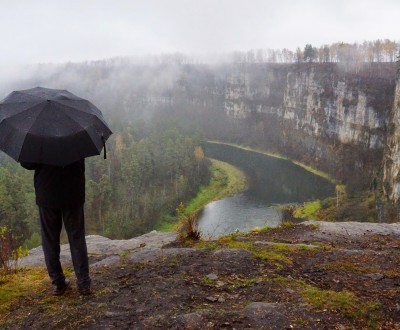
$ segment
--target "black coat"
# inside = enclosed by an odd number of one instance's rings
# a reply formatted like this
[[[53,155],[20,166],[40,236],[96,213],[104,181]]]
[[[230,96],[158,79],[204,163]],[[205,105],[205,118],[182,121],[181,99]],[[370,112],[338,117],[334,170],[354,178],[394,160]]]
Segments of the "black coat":
[[[20,163],[23,167],[29,170],[35,170],[34,179],[34,184],[36,196],[36,204],[41,207],[54,208],[72,208],[80,206],[85,202],[85,163],[83,159],[63,167],[29,163]]]

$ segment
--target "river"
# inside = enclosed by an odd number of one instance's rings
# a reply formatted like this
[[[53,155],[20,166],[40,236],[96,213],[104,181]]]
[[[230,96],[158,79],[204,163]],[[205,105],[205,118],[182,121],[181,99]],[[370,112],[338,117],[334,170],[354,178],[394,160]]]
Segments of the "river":
[[[207,143],[203,146],[206,156],[232,164],[242,170],[248,177],[248,189],[241,193],[207,204],[200,214],[199,223],[199,228],[205,238],[213,238],[236,231],[247,231],[255,227],[276,226],[280,224],[278,205],[290,203],[299,203],[311,200],[326,198],[334,195],[334,185],[328,180],[310,172],[290,161],[224,144],[214,143]]]

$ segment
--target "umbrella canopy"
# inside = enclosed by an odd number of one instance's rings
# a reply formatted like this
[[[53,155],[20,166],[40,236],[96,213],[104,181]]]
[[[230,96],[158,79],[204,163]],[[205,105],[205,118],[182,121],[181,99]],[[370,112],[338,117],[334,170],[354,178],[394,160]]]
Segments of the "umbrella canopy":
[[[78,97],[68,91],[37,87],[31,89],[11,92],[0,104],[0,149],[19,162],[26,162],[60,166],[64,166],[89,156],[98,155],[105,146],[105,142],[112,133],[105,121],[100,110],[87,100]]]

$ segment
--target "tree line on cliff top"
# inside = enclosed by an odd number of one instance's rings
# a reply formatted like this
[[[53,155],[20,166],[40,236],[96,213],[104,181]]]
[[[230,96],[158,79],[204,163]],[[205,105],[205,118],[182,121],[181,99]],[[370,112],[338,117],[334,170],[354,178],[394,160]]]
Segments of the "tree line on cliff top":
[[[264,49],[250,50],[246,52],[235,52],[233,58],[234,62],[245,63],[263,63],[267,62],[274,63],[287,63],[310,62],[326,63],[333,62],[352,62],[361,63],[365,62],[369,63],[376,62],[395,62],[400,49],[400,43],[387,39],[384,40],[378,39],[373,41],[365,41],[361,44],[357,43],[350,44],[350,43],[339,42],[328,45],[328,44],[316,47],[311,44],[307,44],[302,50],[299,46],[295,51],[286,48],[282,49]]]
[[[378,39],[359,43],[356,42],[352,43],[338,42],[316,46],[311,44],[307,44],[303,47],[298,47],[294,50],[289,48],[277,49],[265,48],[251,49],[244,51],[236,51],[225,54],[221,54],[205,55],[201,56],[195,55],[190,56],[183,53],[176,53],[155,55],[144,58],[135,58],[125,59],[127,61],[132,60],[139,63],[148,64],[196,64],[219,63],[223,62],[228,63],[298,63],[306,62],[327,63],[338,63],[345,62],[366,63],[395,62],[399,54],[400,48],[400,42],[387,39]],[[111,60],[123,61],[123,58],[116,58]]]

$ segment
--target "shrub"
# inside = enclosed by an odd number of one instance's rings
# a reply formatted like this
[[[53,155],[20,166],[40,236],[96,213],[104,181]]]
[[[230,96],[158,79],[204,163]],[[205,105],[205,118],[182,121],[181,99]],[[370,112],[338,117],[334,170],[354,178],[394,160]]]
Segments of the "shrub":
[[[17,245],[17,239],[14,235],[11,230],[8,226],[2,226],[0,229],[0,275],[4,276],[16,272],[18,259],[26,255],[27,253],[27,249]]]
[[[35,232],[34,232],[29,239],[24,242],[24,247],[26,247],[28,249],[32,249],[38,247],[40,244],[41,246],[41,237],[39,233]]]
[[[314,220],[317,219],[317,213],[321,208],[321,202],[318,200],[315,201],[307,202],[303,204],[303,205],[296,208],[295,212],[295,216],[299,218],[310,220]]]
[[[197,241],[201,239],[201,234],[198,228],[198,219],[197,214],[189,213],[185,211],[185,207],[183,203],[181,203],[176,210],[179,221],[178,230],[178,239],[181,241],[192,240]]]
[[[289,205],[283,206],[280,209],[280,211],[281,223],[288,222],[294,222],[295,220],[296,205],[290,204]]]

